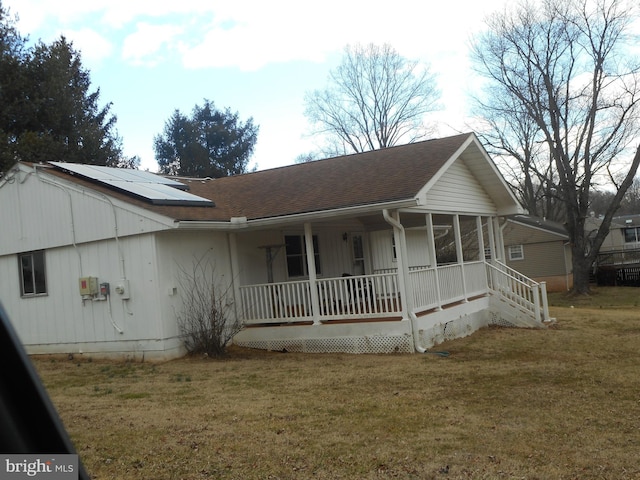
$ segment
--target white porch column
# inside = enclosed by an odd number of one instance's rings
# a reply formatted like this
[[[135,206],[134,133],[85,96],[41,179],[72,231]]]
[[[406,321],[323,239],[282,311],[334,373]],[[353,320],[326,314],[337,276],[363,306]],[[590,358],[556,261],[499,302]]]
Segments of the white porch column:
[[[455,214],[453,217],[453,221],[454,233],[456,249],[456,258],[457,262],[460,267],[461,275],[462,291],[464,298],[464,302],[467,302],[467,293],[465,276],[464,265],[464,259],[462,241],[460,228],[459,215]]]
[[[436,297],[438,304],[437,310],[442,310],[442,303],[441,298],[440,285],[438,273],[438,267],[436,254],[435,241],[432,213],[426,213],[426,221],[428,240],[428,244],[429,256],[432,262],[434,270],[434,279],[435,285],[434,285],[436,292]]]
[[[317,280],[315,258],[315,254],[313,244],[313,237],[311,224],[307,222],[304,225],[306,255],[308,270],[309,283],[311,302],[313,325],[320,325],[319,312],[320,312],[318,291],[317,286]]]
[[[494,231],[495,226],[494,217],[488,217],[487,223],[489,238],[490,247],[491,255],[492,260],[499,260],[499,257],[496,245],[495,236],[495,229]]]
[[[476,226],[478,239],[479,257],[478,261],[485,261],[485,247],[483,234],[482,221],[482,217],[477,215],[476,220]]]
[[[237,233],[229,233],[228,238],[229,250],[230,256],[231,280],[233,289],[234,303],[233,307],[236,319],[242,317],[243,321],[245,311],[242,302],[240,291],[239,269],[239,265],[237,247]]]
[[[500,223],[499,217],[494,217],[495,238],[496,246],[496,258],[502,262],[506,264],[505,248],[504,243],[504,239],[502,233],[502,229]]]
[[[413,290],[409,278],[408,254],[405,231],[399,219],[399,214],[396,210],[392,213],[387,210],[383,210],[383,216],[385,221],[393,227],[394,239],[396,247],[396,253],[399,289],[401,297],[401,306],[403,319],[409,318],[409,314],[414,308]]]

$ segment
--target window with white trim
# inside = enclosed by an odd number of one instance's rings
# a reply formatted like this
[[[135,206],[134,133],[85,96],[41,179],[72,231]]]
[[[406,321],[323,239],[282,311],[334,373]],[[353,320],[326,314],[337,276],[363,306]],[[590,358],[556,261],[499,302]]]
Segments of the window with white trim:
[[[44,251],[35,251],[33,252],[23,253],[18,255],[20,274],[20,278],[21,296],[26,297],[47,294],[46,280],[45,259]]]
[[[523,260],[524,258],[524,254],[523,245],[519,244],[521,245],[512,245],[508,247],[509,259],[510,261],[519,260]]]
[[[308,277],[308,265],[306,251],[305,239],[304,235],[285,235],[285,244],[288,278],[303,277]],[[316,274],[321,274],[321,267],[317,235],[313,235],[313,245],[316,269]]]

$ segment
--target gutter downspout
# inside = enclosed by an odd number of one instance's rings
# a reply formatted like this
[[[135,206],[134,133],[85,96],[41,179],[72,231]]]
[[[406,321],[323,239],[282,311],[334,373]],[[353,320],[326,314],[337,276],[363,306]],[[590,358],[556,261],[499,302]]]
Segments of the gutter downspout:
[[[312,314],[313,325],[320,325],[320,312],[316,269],[314,245],[313,244],[313,235],[311,223],[307,222],[304,225],[305,242],[308,270],[308,276],[310,288],[310,294]]]
[[[415,324],[417,317],[414,312],[412,297],[409,293],[407,287],[409,284],[408,275],[407,254],[405,230],[402,224],[395,218],[391,215],[388,209],[383,209],[383,217],[386,222],[394,228],[394,235],[399,231],[400,243],[399,247],[400,256],[399,267],[398,271],[402,273],[399,276],[400,290],[405,293],[406,300],[405,302],[410,324],[412,337],[415,351],[419,353],[425,353],[426,349],[422,348],[419,343]]]

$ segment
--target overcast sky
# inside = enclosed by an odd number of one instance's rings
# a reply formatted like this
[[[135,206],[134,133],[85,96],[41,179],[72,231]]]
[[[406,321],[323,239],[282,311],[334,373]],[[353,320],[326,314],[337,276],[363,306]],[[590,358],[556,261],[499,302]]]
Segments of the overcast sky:
[[[344,45],[351,43],[388,43],[406,58],[427,61],[437,75],[445,111],[438,113],[439,137],[465,129],[467,96],[473,81],[467,55],[470,36],[483,27],[486,15],[503,8],[505,0],[394,1],[326,0],[322,2],[241,0],[86,0],[2,0],[2,4],[19,17],[18,27],[22,34],[49,43],[64,34],[82,54],[83,65],[90,70],[93,88],[100,88],[102,104],[111,101],[126,156],[140,155],[143,168],[156,171],[152,140],[176,108],[187,114],[205,98],[213,101],[218,108],[236,110],[243,121],[251,117],[260,128],[255,153],[249,165],[263,169],[292,164],[297,156],[314,149],[303,112],[305,91],[325,87],[329,70],[339,63]]]

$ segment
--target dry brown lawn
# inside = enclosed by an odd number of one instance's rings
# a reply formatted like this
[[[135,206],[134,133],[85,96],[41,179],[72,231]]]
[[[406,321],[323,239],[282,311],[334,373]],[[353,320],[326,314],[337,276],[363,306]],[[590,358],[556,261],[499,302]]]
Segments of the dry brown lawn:
[[[558,324],[545,330],[491,328],[436,347],[451,353],[447,358],[432,354],[398,355],[294,354],[233,349],[228,360],[190,359],[155,364],[93,361],[89,359],[37,358],[34,362],[89,473],[97,479],[497,479],[640,479],[640,289],[602,288],[593,297],[576,299],[552,297],[552,312]]]

